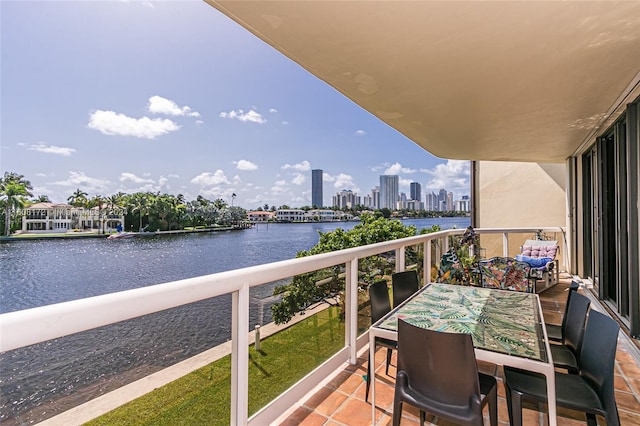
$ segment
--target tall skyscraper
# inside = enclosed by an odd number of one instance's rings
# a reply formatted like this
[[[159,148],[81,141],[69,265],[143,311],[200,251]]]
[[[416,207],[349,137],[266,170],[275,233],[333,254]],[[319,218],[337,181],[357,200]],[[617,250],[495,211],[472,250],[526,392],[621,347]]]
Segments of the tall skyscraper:
[[[446,206],[447,206],[446,210],[449,211],[453,211],[454,209],[453,194],[452,192],[448,192],[447,195],[447,199]]]
[[[446,189],[440,189],[439,193],[438,194],[438,211],[447,211],[447,197],[448,193],[447,193]]]
[[[417,201],[421,201],[421,184],[417,182],[411,182],[410,185],[410,199]]]
[[[430,211],[437,211],[438,209],[438,196],[432,191],[433,192],[428,192],[426,195],[426,209]]]
[[[323,208],[323,170],[319,169],[312,169],[312,205],[319,208]]]
[[[396,210],[399,194],[399,175],[380,175],[380,209],[385,208],[392,210]]]
[[[380,207],[380,188],[381,187],[377,186],[376,187],[372,189],[371,194],[372,192],[372,198],[373,204],[372,202],[371,208],[375,209],[379,209]]]

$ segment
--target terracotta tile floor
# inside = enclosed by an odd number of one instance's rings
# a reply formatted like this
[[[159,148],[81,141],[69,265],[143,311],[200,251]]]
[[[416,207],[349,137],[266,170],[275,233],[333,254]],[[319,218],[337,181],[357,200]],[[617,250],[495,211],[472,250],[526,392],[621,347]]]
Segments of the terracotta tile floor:
[[[371,424],[371,405],[364,401],[367,360],[367,350],[358,358],[358,364],[354,366],[347,366],[312,396],[301,402],[291,415],[279,424],[287,426],[301,425],[308,426],[354,426]],[[615,377],[616,399],[622,425],[640,425],[640,352],[633,342],[620,337],[616,355]],[[376,425],[391,425],[395,370],[395,352],[388,377],[384,371],[386,348],[381,348],[376,355],[377,376],[376,389]],[[541,293],[540,298],[546,322],[560,324],[566,300],[566,291],[571,278],[561,279],[559,284]],[[499,390],[499,425],[508,425],[508,418],[504,389],[500,378],[501,372],[498,366],[482,362],[479,366],[481,371],[498,376]],[[585,415],[568,410],[558,409],[558,426],[586,425]],[[548,425],[546,413],[526,408],[523,411],[523,425]],[[419,425],[419,419],[417,410],[405,404],[401,425]],[[428,417],[428,423],[436,425],[448,425],[452,423]],[[604,419],[598,417],[598,424],[605,424]],[[485,424],[488,424],[488,415],[485,408]],[[581,288],[580,292],[585,293],[585,289]]]

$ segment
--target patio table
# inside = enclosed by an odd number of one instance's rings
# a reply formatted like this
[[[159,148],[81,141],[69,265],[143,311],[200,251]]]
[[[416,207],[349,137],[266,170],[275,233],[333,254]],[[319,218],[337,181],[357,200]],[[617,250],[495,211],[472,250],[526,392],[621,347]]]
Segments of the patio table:
[[[375,364],[375,337],[397,340],[397,324],[399,318],[418,326],[439,331],[448,332],[470,333],[474,343],[476,359],[484,361],[509,366],[544,374],[546,378],[548,400],[549,426],[556,426],[555,378],[553,364],[538,295],[534,294],[465,286],[436,283],[432,283],[424,287],[369,328],[369,342],[370,358]],[[371,390],[372,412],[372,424],[375,424],[375,366],[372,366]]]

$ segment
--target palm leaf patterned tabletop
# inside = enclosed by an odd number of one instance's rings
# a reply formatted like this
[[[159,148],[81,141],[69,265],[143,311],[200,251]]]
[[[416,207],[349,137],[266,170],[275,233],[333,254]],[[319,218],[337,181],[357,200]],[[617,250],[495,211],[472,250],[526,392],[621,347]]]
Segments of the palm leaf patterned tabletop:
[[[546,357],[536,296],[533,294],[447,284],[431,284],[411,298],[396,312],[391,314],[378,325],[379,328],[397,331],[398,318],[420,327],[446,332],[470,333],[476,348],[523,357],[546,362]]]

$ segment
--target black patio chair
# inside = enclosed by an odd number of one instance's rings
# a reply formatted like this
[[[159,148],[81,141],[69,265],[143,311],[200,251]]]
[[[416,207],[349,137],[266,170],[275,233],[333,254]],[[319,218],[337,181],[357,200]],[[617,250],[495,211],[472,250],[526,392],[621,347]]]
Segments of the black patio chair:
[[[400,272],[392,274],[393,304],[393,308],[397,307],[400,304],[416,292],[419,287],[419,281],[417,272],[414,270],[408,270]]]
[[[555,372],[556,406],[586,413],[587,425],[597,426],[596,415],[604,416],[607,426],[619,426],[620,422],[614,394],[614,368],[619,326],[614,320],[599,312],[592,311],[588,318],[582,348],[580,354],[580,371],[578,375]],[[504,379],[510,424],[514,426],[522,426],[522,401],[547,402],[546,382],[544,375],[508,367],[504,367]]]
[[[497,386],[495,377],[479,373],[476,361],[471,334],[439,332],[414,326],[402,320],[398,320],[398,371],[396,381],[393,412],[393,426],[399,425],[404,402],[421,409],[421,426],[425,423],[425,411],[446,420],[462,425],[483,425],[482,409],[488,403],[491,425],[497,426]]]
[[[571,298],[567,312],[567,318],[563,341],[561,345],[550,345],[551,352],[554,366],[565,369],[572,374],[578,374],[579,370],[579,356],[583,340],[586,320],[590,305],[590,299],[576,292]]]
[[[564,337],[564,333],[563,331],[566,325],[567,312],[571,298],[573,292],[578,290],[579,286],[579,283],[575,281],[572,281],[568,289],[567,301],[565,306],[565,310],[563,316],[562,324],[560,325],[545,323],[546,330],[549,341],[562,342]]]
[[[387,282],[383,280],[372,283],[368,288],[371,310],[371,323],[373,324],[379,320],[385,315],[391,311],[390,301]],[[377,337],[375,341],[376,346],[382,346],[387,348],[387,353],[385,374],[389,375],[389,367],[392,355],[392,350],[397,349],[397,342],[391,340]],[[373,361],[369,355],[366,382],[366,386],[365,401],[368,402],[369,389],[373,372],[372,367]]]

